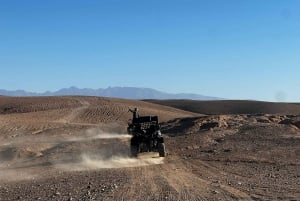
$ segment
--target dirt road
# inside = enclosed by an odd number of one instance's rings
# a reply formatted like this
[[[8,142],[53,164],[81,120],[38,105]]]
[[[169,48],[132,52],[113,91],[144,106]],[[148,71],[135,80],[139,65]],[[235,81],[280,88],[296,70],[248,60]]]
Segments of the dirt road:
[[[231,200],[251,200],[250,196],[234,188],[227,186],[213,183],[204,176],[202,177],[193,173],[194,168],[196,168],[204,173],[208,173],[208,169],[204,165],[196,167],[189,163],[186,164],[178,158],[174,157],[169,157],[165,162],[165,164],[135,168],[129,171],[129,176],[130,174],[128,185],[126,185],[113,195],[112,200],[117,200],[121,198],[123,200],[189,200],[193,201],[200,200],[212,200],[216,199]],[[209,175],[219,176],[217,175],[221,174],[217,171],[209,170]]]

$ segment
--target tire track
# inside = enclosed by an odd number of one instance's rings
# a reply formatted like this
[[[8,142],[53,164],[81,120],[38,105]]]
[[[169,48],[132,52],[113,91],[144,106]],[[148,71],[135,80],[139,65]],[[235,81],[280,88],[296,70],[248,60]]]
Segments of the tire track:
[[[76,99],[80,102],[81,106],[76,108],[71,111],[71,113],[58,120],[58,122],[63,123],[72,123],[75,118],[80,115],[81,112],[89,108],[90,104],[88,101],[80,99]]]
[[[194,167],[193,164],[186,164],[179,158],[174,157],[167,160],[165,164],[134,168],[128,169],[127,175],[129,175],[130,181],[129,179],[128,184],[120,188],[118,192],[115,193],[111,196],[106,198],[106,200],[141,200],[145,201],[152,200],[157,200],[161,201],[166,200],[185,200],[189,201],[216,200],[220,199],[225,200],[251,200],[251,197],[237,189],[226,185],[217,185],[204,177],[203,178],[192,172],[193,168],[200,169],[204,169],[203,173],[209,172],[217,177],[220,173],[216,170],[208,170],[209,167],[204,165],[202,166]]]

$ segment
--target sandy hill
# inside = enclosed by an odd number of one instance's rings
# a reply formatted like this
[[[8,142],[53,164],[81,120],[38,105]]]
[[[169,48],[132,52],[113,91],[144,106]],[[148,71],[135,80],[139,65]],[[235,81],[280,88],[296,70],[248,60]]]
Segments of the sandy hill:
[[[146,100],[152,103],[159,104],[176,108],[192,112],[204,114],[257,114],[261,113],[268,114],[300,114],[300,104],[292,103],[278,103],[255,101],[233,100],[207,101],[184,100]]]
[[[88,97],[75,97],[71,96],[59,97],[8,97],[2,96],[0,99],[0,114],[5,114],[5,118],[14,117],[14,121],[18,120],[23,121],[23,119],[27,121],[41,122],[42,121],[64,122],[73,123],[95,123],[120,122],[126,122],[133,116],[128,110],[135,107],[139,108],[140,115],[159,115],[161,121],[165,121],[176,118],[183,117],[193,116],[196,114],[178,109],[146,102],[133,100],[110,98]]]

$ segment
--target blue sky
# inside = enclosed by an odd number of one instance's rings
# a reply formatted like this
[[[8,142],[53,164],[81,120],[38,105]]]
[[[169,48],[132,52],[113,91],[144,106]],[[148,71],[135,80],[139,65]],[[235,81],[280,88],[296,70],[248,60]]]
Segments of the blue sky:
[[[300,11],[300,1],[296,0],[193,0],[117,0],[53,0],[49,1],[31,0],[0,0],[0,89],[14,90],[19,89],[39,92],[72,86],[94,88],[105,88],[109,86],[124,86],[147,87],[174,93],[180,92],[195,93],[232,99],[253,99],[271,101],[300,101]]]

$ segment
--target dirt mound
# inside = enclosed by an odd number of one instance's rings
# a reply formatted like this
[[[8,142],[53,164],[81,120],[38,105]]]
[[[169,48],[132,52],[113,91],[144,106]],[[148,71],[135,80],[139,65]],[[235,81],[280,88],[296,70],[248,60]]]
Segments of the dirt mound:
[[[181,135],[186,134],[196,133],[200,131],[207,130],[212,130],[218,128],[225,128],[232,125],[229,125],[230,119],[229,117],[224,115],[220,115],[220,116],[215,115],[213,116],[189,117],[185,118],[180,118],[166,122],[162,124],[162,131],[167,134],[173,135],[177,134]]]
[[[300,114],[300,105],[292,103],[274,103],[270,102],[250,101],[229,100],[213,101],[207,101],[185,100],[145,100],[152,103],[159,104],[176,108],[196,113],[205,114]]]
[[[197,133],[208,130],[213,131],[225,129],[240,129],[241,127],[250,123],[258,126],[263,125],[277,126],[282,124],[294,129],[300,129],[300,115],[281,115],[259,114],[249,114],[247,115],[211,115],[196,117],[179,118],[163,123],[162,128],[163,132],[172,136],[176,135],[180,135]]]

